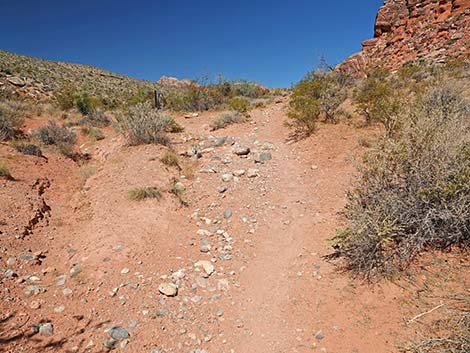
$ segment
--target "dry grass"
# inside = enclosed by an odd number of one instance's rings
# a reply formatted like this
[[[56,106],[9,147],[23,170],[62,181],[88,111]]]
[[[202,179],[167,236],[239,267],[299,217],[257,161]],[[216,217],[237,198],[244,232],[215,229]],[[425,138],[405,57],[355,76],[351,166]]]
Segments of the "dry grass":
[[[13,178],[8,167],[5,163],[0,161],[0,177],[4,178],[8,180],[13,180]]]
[[[210,128],[212,132],[213,131],[221,129],[233,124],[242,123],[247,121],[247,117],[237,112],[228,112],[214,117],[210,124]]]
[[[176,167],[180,168],[180,163],[178,154],[173,150],[169,149],[170,150],[167,150],[161,158],[161,162],[166,165],[172,167]]]
[[[128,197],[132,200],[137,201],[141,201],[147,199],[155,199],[159,200],[163,197],[162,196],[161,192],[155,187],[143,187],[139,188],[134,188],[128,191]]]

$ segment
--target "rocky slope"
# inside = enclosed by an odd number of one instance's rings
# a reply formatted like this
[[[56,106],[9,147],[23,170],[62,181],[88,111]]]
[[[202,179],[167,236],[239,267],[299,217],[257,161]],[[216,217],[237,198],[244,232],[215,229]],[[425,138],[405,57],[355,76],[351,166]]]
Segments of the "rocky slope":
[[[448,58],[461,58],[470,56],[470,0],[386,0],[383,6],[379,9],[376,19],[374,30],[374,38],[362,42],[362,51],[353,55],[336,68],[341,71],[356,76],[363,76],[367,68],[382,65],[394,70],[404,63],[416,59],[423,59],[429,61],[442,61]]]

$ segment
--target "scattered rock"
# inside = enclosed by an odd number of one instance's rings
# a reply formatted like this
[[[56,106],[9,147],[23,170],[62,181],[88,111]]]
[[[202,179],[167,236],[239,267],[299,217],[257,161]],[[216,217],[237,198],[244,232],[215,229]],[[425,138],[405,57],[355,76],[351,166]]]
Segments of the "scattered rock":
[[[261,152],[257,158],[255,158],[255,163],[261,163],[261,164],[267,161],[272,159],[272,157],[271,153],[267,152]]]
[[[239,169],[241,170],[237,170],[233,171],[233,175],[237,177],[240,177],[244,175],[245,174],[245,170]]]
[[[120,326],[114,326],[109,329],[108,333],[112,339],[120,341],[123,340],[128,339],[130,336],[127,330]]]
[[[247,177],[250,178],[254,178],[260,175],[257,173],[260,171],[257,169],[248,169],[247,173]]]
[[[251,150],[250,149],[249,147],[238,145],[240,144],[235,144],[232,148],[232,152],[237,155],[240,156],[244,156],[249,154]]]
[[[228,190],[228,186],[227,185],[223,185],[218,187],[217,186],[217,190],[219,193],[223,193],[227,191]]]
[[[48,323],[44,323],[39,325],[39,334],[40,334],[47,337],[52,336],[54,332],[54,328],[51,322]]]
[[[223,174],[221,178],[223,180],[221,181],[228,182],[230,181],[233,180],[233,175],[230,173],[226,173],[228,174]]]
[[[230,210],[225,210],[223,214],[224,216],[224,218],[230,218],[233,214],[234,213]]]
[[[195,263],[195,267],[202,267],[206,274],[210,276],[215,270],[215,268],[213,264],[209,261],[205,260],[199,260],[199,261]]]
[[[169,297],[173,297],[177,295],[178,293],[178,288],[175,284],[171,283],[161,283],[158,289],[160,293],[164,295]]]
[[[24,87],[26,84],[21,78],[17,77],[11,77],[7,78],[8,82],[18,87]]]

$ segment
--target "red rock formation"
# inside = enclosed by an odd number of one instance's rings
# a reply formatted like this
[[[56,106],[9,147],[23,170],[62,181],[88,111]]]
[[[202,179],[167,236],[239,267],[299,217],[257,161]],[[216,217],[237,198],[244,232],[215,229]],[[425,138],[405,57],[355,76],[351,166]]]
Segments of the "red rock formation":
[[[384,66],[395,70],[407,61],[421,58],[428,61],[441,61],[447,58],[470,57],[470,0],[386,0],[383,6],[379,9],[376,19],[373,39],[365,40],[362,44],[363,48],[361,52],[354,54],[341,64],[337,66],[337,70],[356,76],[364,76],[366,71],[369,67]]]

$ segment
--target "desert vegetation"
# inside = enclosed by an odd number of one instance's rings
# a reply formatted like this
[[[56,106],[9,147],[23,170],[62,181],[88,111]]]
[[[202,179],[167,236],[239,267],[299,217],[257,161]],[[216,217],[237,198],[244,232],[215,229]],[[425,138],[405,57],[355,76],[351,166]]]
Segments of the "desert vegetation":
[[[154,187],[142,187],[138,188],[134,188],[128,191],[128,195],[131,200],[137,201],[141,201],[147,199],[153,199],[160,200],[162,197],[162,195],[158,188]]]
[[[292,94],[289,106],[288,115],[290,119],[286,123],[298,133],[308,135],[314,132],[318,121],[332,122],[336,122],[341,113],[339,106],[344,102],[347,97],[348,78],[342,74],[324,69],[319,69],[309,73],[292,88]]]
[[[218,115],[213,118],[210,124],[210,129],[213,131],[221,129],[233,124],[242,123],[247,121],[247,117],[238,112],[234,111],[230,111],[230,112],[223,113]]]
[[[140,103],[135,106],[130,108],[127,112],[121,113],[118,117],[118,129],[125,134],[130,145],[149,144],[159,144],[167,146],[170,145],[170,139],[167,133],[174,132],[181,132],[183,128],[171,117],[153,109],[149,103]]]

